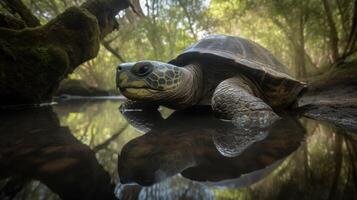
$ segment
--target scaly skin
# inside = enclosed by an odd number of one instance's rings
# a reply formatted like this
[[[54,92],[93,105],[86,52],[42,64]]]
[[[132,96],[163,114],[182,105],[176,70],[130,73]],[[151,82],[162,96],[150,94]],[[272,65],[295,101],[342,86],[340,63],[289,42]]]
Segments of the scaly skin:
[[[212,99],[212,107],[216,116],[222,119],[232,120],[238,128],[248,129],[253,128],[264,128],[269,126],[279,118],[274,112],[270,106],[266,104],[263,100],[257,97],[252,88],[252,84],[248,83],[242,76],[238,76],[231,78],[227,79],[219,84],[215,90]]]
[[[157,105],[163,105],[175,109],[182,109],[197,105],[212,105],[213,110],[218,117],[222,119],[232,120],[235,125],[239,128],[247,129],[252,128],[263,128],[267,127],[279,118],[273,111],[272,108],[263,101],[257,86],[238,71],[230,71],[221,67],[222,71],[216,70],[213,75],[209,67],[204,68],[198,63],[190,63],[183,67],[179,67],[169,64],[153,61],[143,61],[136,63],[129,63],[121,65],[120,72],[117,77],[118,86],[124,95],[130,99],[140,102],[137,106],[141,107],[151,107],[150,104]],[[172,71],[172,75],[167,74],[162,77],[162,83],[152,82],[152,78],[168,73]],[[125,107],[137,107],[130,104]],[[210,63],[214,66],[214,63]]]

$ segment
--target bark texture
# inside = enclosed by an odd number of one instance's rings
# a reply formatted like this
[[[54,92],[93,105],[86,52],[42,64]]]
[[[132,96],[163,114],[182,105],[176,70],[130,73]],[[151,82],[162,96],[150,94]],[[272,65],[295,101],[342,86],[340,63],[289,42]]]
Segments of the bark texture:
[[[60,82],[78,66],[82,63],[95,57],[99,50],[100,40],[117,27],[115,16],[120,10],[127,8],[129,4],[128,0],[89,0],[80,7],[71,7],[51,21],[45,25],[41,26],[31,27],[25,22],[27,27],[23,28],[16,22],[9,23],[10,18],[2,17],[5,19],[0,28],[0,105],[21,104],[29,104],[50,101]]]

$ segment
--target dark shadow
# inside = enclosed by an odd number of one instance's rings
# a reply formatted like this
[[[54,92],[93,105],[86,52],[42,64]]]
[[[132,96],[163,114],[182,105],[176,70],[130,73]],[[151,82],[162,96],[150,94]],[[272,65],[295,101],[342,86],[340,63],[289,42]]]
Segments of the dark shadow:
[[[63,199],[116,199],[113,192],[115,185],[111,182],[111,178],[109,175],[98,162],[93,151],[88,146],[83,144],[74,137],[68,128],[60,125],[57,115],[53,111],[51,107],[44,107],[44,108],[21,111],[8,111],[0,113],[0,179],[5,183],[0,192],[0,199],[11,199],[24,188],[26,184],[33,180],[37,180],[44,184]]]

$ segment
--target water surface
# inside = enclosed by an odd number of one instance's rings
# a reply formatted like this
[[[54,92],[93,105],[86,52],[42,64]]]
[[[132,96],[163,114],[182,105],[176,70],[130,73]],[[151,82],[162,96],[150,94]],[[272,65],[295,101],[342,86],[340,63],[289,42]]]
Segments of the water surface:
[[[203,110],[174,112],[161,107],[159,112],[130,112],[123,115],[119,111],[120,101],[81,101],[77,100],[31,110],[2,111],[0,115],[0,199],[180,199],[357,199],[357,131],[353,127],[337,126],[331,121],[321,121],[302,117],[286,116],[266,130],[236,130],[232,124],[215,119],[210,112]],[[259,134],[259,140],[249,140]]]

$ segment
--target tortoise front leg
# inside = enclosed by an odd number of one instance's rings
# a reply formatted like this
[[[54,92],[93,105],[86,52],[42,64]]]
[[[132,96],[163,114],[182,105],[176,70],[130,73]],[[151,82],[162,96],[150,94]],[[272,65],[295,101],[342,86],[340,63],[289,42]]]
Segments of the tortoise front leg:
[[[212,107],[215,114],[218,118],[229,120],[232,120],[234,124],[240,128],[248,129],[255,128],[266,128],[278,119],[279,119],[279,115],[275,114],[271,107],[265,103],[262,99],[258,98],[254,93],[251,83],[239,76],[222,81],[216,88],[212,98]]]

